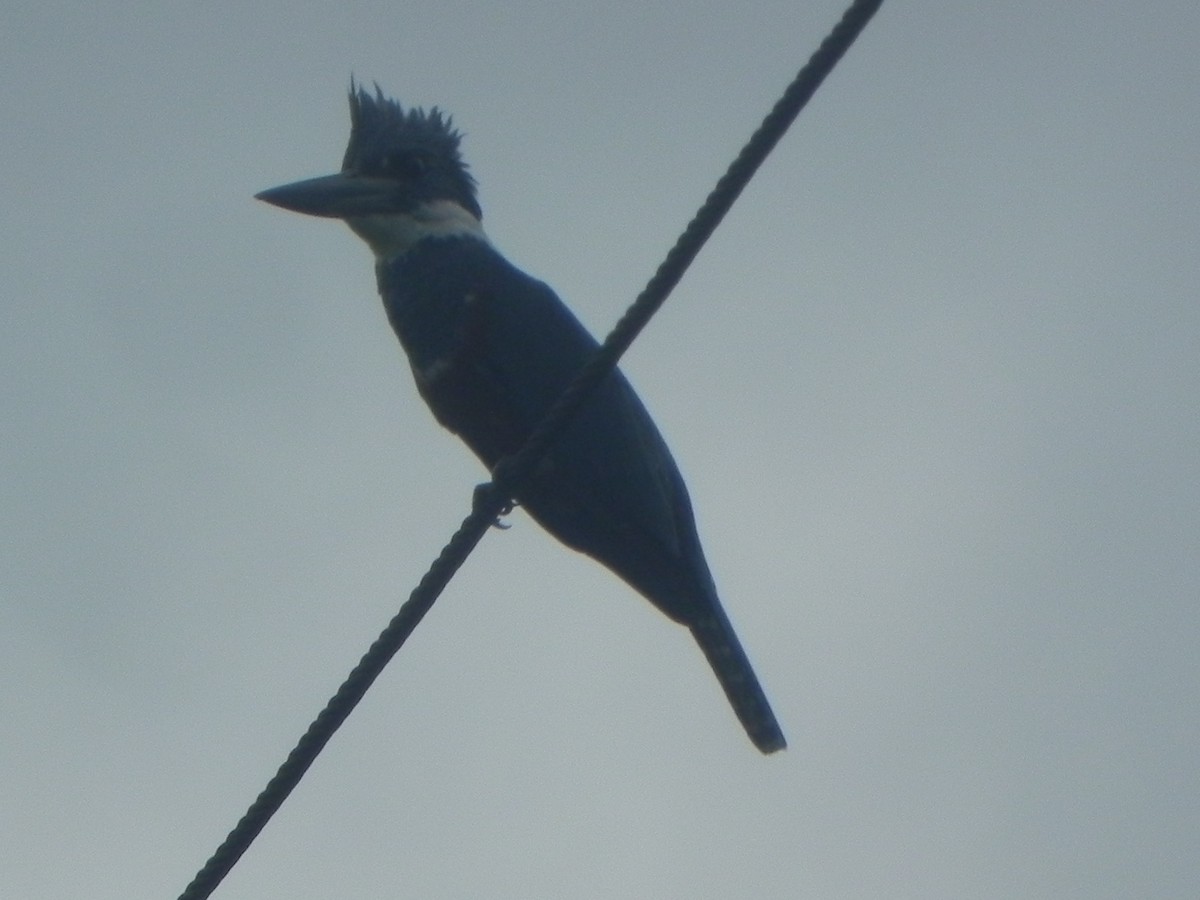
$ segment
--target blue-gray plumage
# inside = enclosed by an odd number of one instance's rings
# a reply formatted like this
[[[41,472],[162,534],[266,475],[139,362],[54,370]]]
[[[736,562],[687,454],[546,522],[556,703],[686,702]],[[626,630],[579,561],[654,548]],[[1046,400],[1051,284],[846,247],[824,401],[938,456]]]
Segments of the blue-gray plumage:
[[[549,287],[515,268],[493,248],[483,232],[475,185],[459,153],[460,136],[441,112],[410,109],[351,85],[352,130],[341,173],[266,190],[258,198],[297,212],[344,219],[374,250],[379,288],[389,319],[408,356],[418,389],[440,423],[461,437],[489,468],[517,449],[597,347],[597,343]],[[626,378],[617,370],[586,403],[516,498],[528,513],[565,544],[600,561],[694,635],[753,742],[766,754],[787,745],[751,666],[720,603],[699,542],[688,493],[666,444]]]

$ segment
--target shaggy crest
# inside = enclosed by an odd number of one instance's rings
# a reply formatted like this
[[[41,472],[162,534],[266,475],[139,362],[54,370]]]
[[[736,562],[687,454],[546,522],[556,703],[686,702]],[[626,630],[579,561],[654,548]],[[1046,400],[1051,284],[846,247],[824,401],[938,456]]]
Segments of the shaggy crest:
[[[454,186],[458,200],[478,217],[479,209],[475,193],[476,184],[460,154],[461,133],[454,128],[451,117],[435,107],[425,110],[419,107],[404,110],[401,104],[384,96],[377,83],[373,95],[352,80],[349,94],[351,133],[343,161],[343,171],[384,175],[413,176],[436,173],[437,181]]]

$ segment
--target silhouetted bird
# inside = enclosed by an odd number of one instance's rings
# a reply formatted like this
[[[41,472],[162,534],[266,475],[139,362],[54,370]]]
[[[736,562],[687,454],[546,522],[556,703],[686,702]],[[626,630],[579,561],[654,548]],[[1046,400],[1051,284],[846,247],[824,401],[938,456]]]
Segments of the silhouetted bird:
[[[400,104],[351,84],[351,135],[340,173],[273,188],[257,195],[262,201],[305,214],[343,219],[374,251],[379,289],[390,321],[408,356],[418,389],[440,423],[460,436],[488,467],[515,452],[598,345],[549,287],[513,267],[492,245],[483,232],[474,181],[459,153],[460,135],[439,110],[403,109]],[[598,560],[639,591],[668,616],[691,629],[752,741],[765,754],[784,748],[787,744],[750,664],[721,605],[698,539],[688,492],[667,447],[636,394],[618,370],[588,400],[515,499],[561,542]]]

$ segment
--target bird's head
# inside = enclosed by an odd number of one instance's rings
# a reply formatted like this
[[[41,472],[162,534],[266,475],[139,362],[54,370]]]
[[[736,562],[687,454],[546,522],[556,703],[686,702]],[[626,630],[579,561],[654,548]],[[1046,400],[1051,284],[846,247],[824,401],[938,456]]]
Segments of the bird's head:
[[[385,98],[377,84],[374,95],[352,82],[350,91],[351,133],[340,173],[283,185],[257,194],[258,199],[289,210],[322,217],[341,218],[370,245],[378,258],[385,259],[404,252],[422,238],[461,234],[482,237],[481,216],[473,179],[459,152],[461,137],[449,117],[436,108],[404,110],[398,102]]]

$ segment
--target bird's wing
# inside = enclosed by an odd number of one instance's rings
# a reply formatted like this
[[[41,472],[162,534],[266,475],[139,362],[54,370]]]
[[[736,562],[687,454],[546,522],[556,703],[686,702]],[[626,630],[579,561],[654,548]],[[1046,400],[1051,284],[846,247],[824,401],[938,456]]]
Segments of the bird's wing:
[[[576,547],[582,540],[571,527],[581,506],[613,529],[642,532],[628,540],[651,540],[672,556],[682,556],[688,540],[681,532],[692,528],[690,502],[670,452],[644,406],[622,374],[616,370],[591,395],[549,453],[533,495],[524,499],[535,515],[555,518],[557,535]],[[598,344],[548,286],[515,271],[515,289],[477,298],[474,313],[482,322],[479,333],[487,346],[481,357],[513,417],[524,431],[532,430],[595,351]],[[554,506],[569,507],[556,517]],[[596,518],[588,520],[588,531],[595,528]]]

